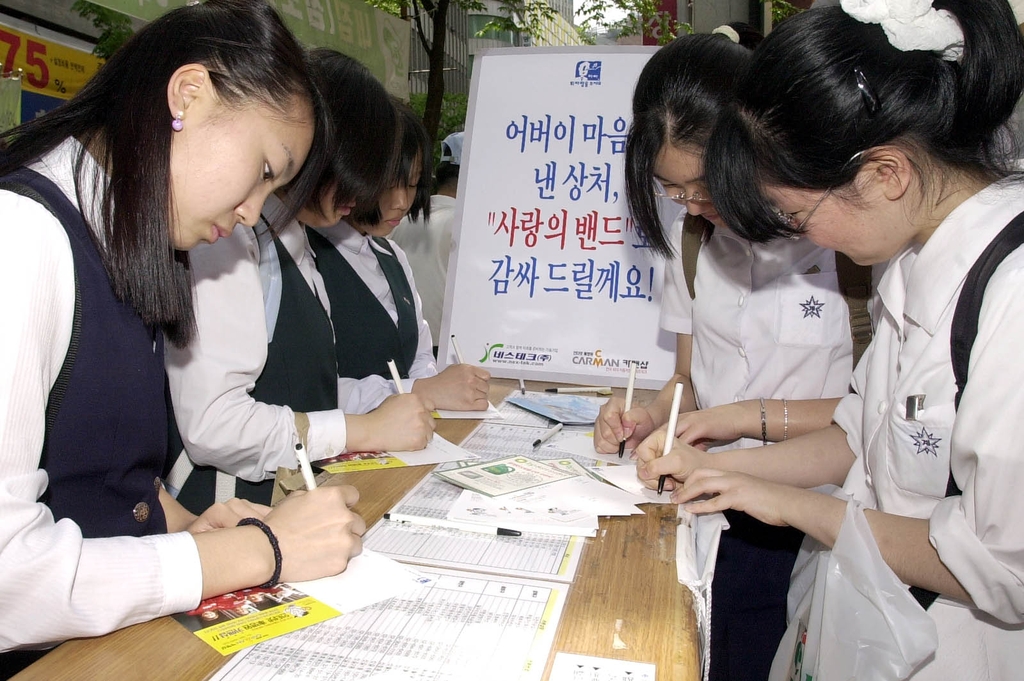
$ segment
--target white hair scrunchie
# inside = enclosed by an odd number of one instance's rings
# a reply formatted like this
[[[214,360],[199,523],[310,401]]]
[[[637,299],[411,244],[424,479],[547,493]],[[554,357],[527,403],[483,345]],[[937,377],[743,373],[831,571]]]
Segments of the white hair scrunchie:
[[[841,7],[851,17],[865,23],[877,23],[881,25],[891,45],[902,51],[921,50],[941,53],[941,58],[948,61],[958,61],[963,53],[963,31],[953,15],[946,10],[938,10],[932,7],[932,0],[841,0]]]
[[[737,31],[729,25],[725,24],[714,29],[711,33],[714,34],[720,34],[725,36],[738,45],[740,42],[740,37]]]

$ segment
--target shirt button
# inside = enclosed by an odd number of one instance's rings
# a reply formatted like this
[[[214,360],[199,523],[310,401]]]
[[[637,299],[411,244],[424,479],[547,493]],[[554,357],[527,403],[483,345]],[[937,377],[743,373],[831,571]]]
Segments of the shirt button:
[[[150,506],[145,502],[138,502],[135,506],[132,511],[134,519],[139,523],[143,523],[148,520],[150,513]]]
[[[743,358],[746,358],[746,354],[744,349],[741,346],[738,350],[739,355]]]
[[[745,301],[745,295],[741,294],[738,299],[737,304],[737,305],[741,307],[744,305]]]
[[[878,414],[882,414],[886,411],[887,407],[887,403],[885,401],[881,401],[878,403],[877,410]]]

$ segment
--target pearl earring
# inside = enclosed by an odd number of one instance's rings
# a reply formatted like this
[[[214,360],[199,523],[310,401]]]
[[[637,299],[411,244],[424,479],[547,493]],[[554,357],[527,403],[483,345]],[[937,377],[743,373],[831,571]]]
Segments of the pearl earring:
[[[172,120],[171,125],[172,129],[176,132],[180,132],[183,128],[183,112],[179,111]]]

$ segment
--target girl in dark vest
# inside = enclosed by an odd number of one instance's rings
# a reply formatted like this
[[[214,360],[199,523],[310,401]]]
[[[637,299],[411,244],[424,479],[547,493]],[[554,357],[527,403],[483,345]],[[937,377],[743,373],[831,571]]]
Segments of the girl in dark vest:
[[[349,219],[319,230],[307,230],[330,300],[336,340],[340,406],[349,413],[364,413],[391,399],[396,389],[386,362],[393,359],[403,380],[403,391],[422,397],[442,410],[487,410],[489,372],[466,364],[455,364],[438,373],[433,354],[434,345],[406,254],[388,237],[405,215],[429,215],[431,143],[420,119],[410,108],[398,103],[402,125],[400,163],[387,188],[366,207],[358,208]]]
[[[326,149],[331,160],[319,178],[314,195],[293,219],[287,219],[287,193],[269,199],[254,231],[238,230],[224,243],[196,249],[191,258],[196,287],[198,338],[188,347],[168,352],[167,370],[176,420],[188,457],[181,455],[168,483],[182,488],[178,500],[192,509],[235,495],[262,503],[270,502],[274,474],[279,466],[295,467],[294,445],[301,441],[314,461],[347,451],[412,450],[424,448],[433,431],[432,407],[415,395],[397,396],[369,414],[349,413],[339,404],[334,331],[330,320],[331,308],[307,242],[304,224],[332,224],[348,214],[353,204],[376,197],[393,174],[397,115],[384,88],[366,68],[350,57],[322,48],[310,54],[311,71],[321,86],[334,130]]]
[[[0,504],[0,651],[45,647],[68,638],[99,635],[135,623],[194,608],[202,598],[283,579],[301,580],[336,574],[359,549],[364,522],[347,508],[358,499],[354,488],[331,487],[293,496],[274,510],[238,500],[210,507],[199,518],[182,508],[160,484],[166,457],[164,338],[182,348],[196,335],[187,249],[229,236],[237,223],[255,226],[265,197],[288,183],[295,198],[309,196],[324,163],[321,139],[328,128],[301,49],[273,9],[261,2],[212,0],[173,10],[138,33],[67,104],[4,135],[7,145],[0,170],[0,227],[5,243],[0,260]],[[10,674],[27,660],[22,650],[0,656],[0,670]]]

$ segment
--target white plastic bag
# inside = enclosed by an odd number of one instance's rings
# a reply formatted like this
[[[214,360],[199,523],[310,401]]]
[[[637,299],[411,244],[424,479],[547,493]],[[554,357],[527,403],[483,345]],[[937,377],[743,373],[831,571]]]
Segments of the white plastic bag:
[[[698,630],[697,638],[700,651],[702,673],[701,678],[707,679],[710,661],[711,590],[721,533],[730,526],[723,513],[715,513],[704,515],[693,515],[679,504],[678,517],[676,554],[677,574],[679,581],[691,591],[693,607]]]
[[[770,681],[841,681],[867,679],[901,680],[906,678],[935,651],[938,643],[936,625],[882,558],[862,508],[857,502],[849,500],[841,530],[832,551],[822,550],[817,553],[814,586],[802,599],[779,648],[769,677]]]

